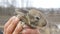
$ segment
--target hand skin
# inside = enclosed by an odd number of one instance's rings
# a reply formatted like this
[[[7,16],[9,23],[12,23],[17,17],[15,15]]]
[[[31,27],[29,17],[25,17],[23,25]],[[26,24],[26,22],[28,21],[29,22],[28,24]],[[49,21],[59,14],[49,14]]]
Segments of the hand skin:
[[[7,22],[4,27],[4,34],[20,34],[20,32],[23,34],[40,34],[40,32],[36,29],[32,29],[28,26],[26,24],[23,28],[22,26],[19,22],[19,19],[16,17],[14,16],[10,18]]]

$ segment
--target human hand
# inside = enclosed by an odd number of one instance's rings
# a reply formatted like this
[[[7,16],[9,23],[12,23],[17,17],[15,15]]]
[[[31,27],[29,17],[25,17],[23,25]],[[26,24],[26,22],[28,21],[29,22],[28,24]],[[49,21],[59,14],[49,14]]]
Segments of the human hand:
[[[18,23],[19,21],[20,20],[16,17],[14,16],[10,18],[7,22],[4,27],[4,34],[19,34],[22,29],[22,27],[20,23]]]
[[[7,23],[5,24],[5,26],[4,26],[4,34],[20,34],[20,31],[22,34],[38,34],[41,33],[37,29],[31,29],[29,26],[25,26],[22,28],[22,25],[19,23],[19,19],[17,17],[14,16],[12,17],[7,21]],[[22,30],[23,29],[23,30]]]

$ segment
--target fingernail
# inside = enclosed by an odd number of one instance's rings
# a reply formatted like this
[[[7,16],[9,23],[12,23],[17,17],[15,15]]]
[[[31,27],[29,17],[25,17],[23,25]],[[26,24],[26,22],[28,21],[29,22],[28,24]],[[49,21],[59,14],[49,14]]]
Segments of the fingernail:
[[[19,20],[15,15],[15,21],[18,21]]]
[[[14,19],[15,17],[16,16],[11,17]]]

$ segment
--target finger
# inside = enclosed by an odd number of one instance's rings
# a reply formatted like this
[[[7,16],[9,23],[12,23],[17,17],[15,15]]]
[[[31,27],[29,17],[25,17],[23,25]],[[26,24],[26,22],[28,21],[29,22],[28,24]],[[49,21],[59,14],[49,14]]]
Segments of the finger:
[[[7,34],[12,34],[12,33],[14,30],[16,26],[19,21],[19,20],[16,16],[15,18],[11,23],[7,29],[6,33],[7,31]]]
[[[29,27],[29,29],[31,28],[27,25],[25,25],[24,24],[23,29],[28,29]]]
[[[40,34],[39,30],[33,29],[26,29],[22,31],[22,34]]]
[[[12,20],[16,17],[14,16],[10,18],[7,23],[6,23],[4,28],[6,29],[10,24],[11,24]]]
[[[24,29],[22,32],[22,34],[31,34],[31,30],[29,29]]]
[[[11,17],[5,25],[4,28],[4,34],[6,33],[6,31],[7,27],[11,24],[12,20],[16,17],[14,16],[12,17]]]
[[[21,32],[22,28],[21,22],[20,24],[19,22],[13,33],[14,34],[19,34]]]

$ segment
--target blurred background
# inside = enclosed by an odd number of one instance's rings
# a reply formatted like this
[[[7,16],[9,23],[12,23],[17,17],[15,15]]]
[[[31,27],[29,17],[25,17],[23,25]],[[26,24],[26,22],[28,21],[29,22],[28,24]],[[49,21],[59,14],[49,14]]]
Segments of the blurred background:
[[[27,10],[32,9],[36,9],[41,11],[46,17],[48,24],[48,26],[43,30],[45,31],[42,30],[44,33],[41,34],[47,33],[45,34],[60,34],[60,0],[0,0],[0,31],[3,31],[3,27],[5,23],[6,23],[8,19],[14,15],[15,9],[21,9],[19,10],[23,9]]]

